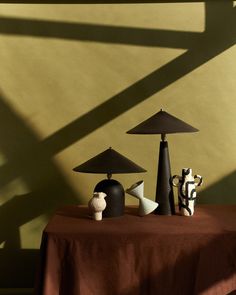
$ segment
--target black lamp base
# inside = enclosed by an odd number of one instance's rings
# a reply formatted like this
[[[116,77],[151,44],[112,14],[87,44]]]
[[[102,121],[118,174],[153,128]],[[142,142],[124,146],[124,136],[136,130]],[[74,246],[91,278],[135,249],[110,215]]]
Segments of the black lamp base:
[[[168,145],[167,141],[161,141],[160,143],[159,156],[158,173],[157,178],[156,197],[155,201],[159,203],[159,205],[155,211],[155,214],[164,215],[174,215],[175,213],[175,208],[174,199],[173,188],[171,182],[171,172],[169,154],[168,149]]]
[[[104,211],[103,212],[103,217],[116,217],[124,215],[125,201],[125,192],[123,186],[117,181],[113,179],[104,179],[95,186],[94,192],[102,192],[106,193],[107,197],[105,199],[106,203],[106,207]]]

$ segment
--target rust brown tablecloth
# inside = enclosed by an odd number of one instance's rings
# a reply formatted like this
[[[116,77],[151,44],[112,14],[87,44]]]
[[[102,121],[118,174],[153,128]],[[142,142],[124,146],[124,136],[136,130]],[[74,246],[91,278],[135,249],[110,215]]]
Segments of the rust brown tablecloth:
[[[191,295],[200,294],[225,295],[236,290],[236,206],[219,206],[206,205],[197,207],[195,215],[191,217],[173,216],[157,216],[153,214],[143,217],[136,216],[136,208],[127,208],[125,216],[116,218],[107,218],[100,222],[91,220],[88,215],[88,209],[84,207],[69,206],[59,210],[53,217],[47,226],[43,234],[41,248],[41,265],[35,294],[46,295],[176,295]]]

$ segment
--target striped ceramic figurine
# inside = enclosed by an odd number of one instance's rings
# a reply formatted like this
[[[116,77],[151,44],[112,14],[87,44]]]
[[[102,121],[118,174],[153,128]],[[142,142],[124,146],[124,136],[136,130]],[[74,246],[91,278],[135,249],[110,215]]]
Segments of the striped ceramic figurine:
[[[172,177],[172,182],[173,186],[178,187],[178,200],[179,208],[181,215],[188,216],[192,216],[194,213],[194,209],[196,197],[197,196],[196,192],[196,188],[197,186],[201,186],[203,182],[202,177],[199,175],[192,176],[192,169],[190,168],[183,168],[182,171],[182,176],[176,175]]]

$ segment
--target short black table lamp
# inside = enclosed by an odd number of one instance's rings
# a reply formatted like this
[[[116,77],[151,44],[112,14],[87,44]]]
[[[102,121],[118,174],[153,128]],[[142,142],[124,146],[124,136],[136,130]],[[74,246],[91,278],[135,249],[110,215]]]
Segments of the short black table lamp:
[[[95,187],[94,192],[103,192],[107,194],[107,196],[105,199],[107,204],[105,209],[103,212],[103,217],[115,217],[120,216],[124,214],[125,202],[125,192],[123,186],[117,181],[111,178],[113,173],[114,174],[135,173],[146,172],[146,170],[136,164],[116,151],[110,147],[110,148],[106,150],[82,164],[72,169],[77,172],[92,173],[103,174],[107,174],[107,178],[98,183]]]
[[[159,153],[159,160],[157,178],[156,193],[156,197],[155,201],[159,203],[159,205],[155,211],[156,214],[165,215],[170,215],[175,214],[175,209],[173,189],[170,181],[171,179],[171,172],[169,154],[168,147],[168,143],[166,139],[166,134],[173,133],[198,132],[199,130],[193,127],[181,120],[177,118],[162,110],[160,111],[148,119],[144,121],[126,133],[131,134],[161,134],[161,139]]]

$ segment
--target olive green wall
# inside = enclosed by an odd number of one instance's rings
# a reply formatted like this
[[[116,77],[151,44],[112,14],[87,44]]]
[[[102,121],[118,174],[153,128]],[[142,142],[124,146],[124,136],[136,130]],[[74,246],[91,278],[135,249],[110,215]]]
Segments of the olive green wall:
[[[126,187],[141,179],[145,180],[145,195],[154,200],[159,136],[129,136],[125,132],[162,108],[192,125],[200,129],[200,133],[168,135],[173,174],[179,174],[182,167],[193,167],[193,172],[204,176],[204,184],[199,193],[199,203],[236,203],[236,88],[235,84],[236,68],[235,64],[236,56],[236,9],[232,1],[207,3],[107,5],[22,5],[0,4],[0,165],[0,233],[1,241],[0,262],[1,287],[19,286],[27,287],[32,285],[35,262],[43,228],[54,210],[65,203],[86,204],[96,183],[104,176],[73,173],[72,168],[111,146],[149,171],[144,174],[122,175],[114,176]],[[127,196],[127,204],[136,204],[136,201]]]

